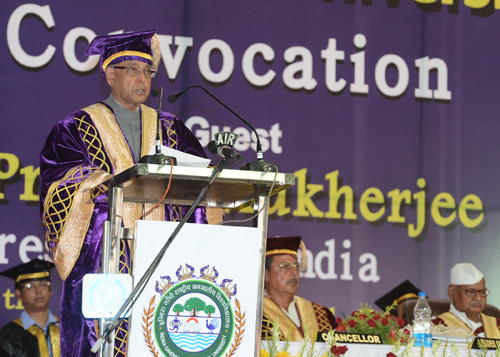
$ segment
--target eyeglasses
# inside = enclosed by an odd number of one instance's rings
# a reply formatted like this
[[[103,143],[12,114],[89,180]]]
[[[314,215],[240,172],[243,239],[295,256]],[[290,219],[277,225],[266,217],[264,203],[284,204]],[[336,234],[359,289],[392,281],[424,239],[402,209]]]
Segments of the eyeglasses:
[[[116,66],[111,66],[111,68],[120,69],[126,69],[129,75],[134,76],[139,76],[141,72],[144,73],[145,77],[149,78],[153,78],[156,76],[156,72],[157,71],[152,68],[142,70],[138,67],[134,67]]]
[[[471,297],[475,297],[478,292],[481,297],[486,297],[490,292],[490,290],[485,288],[486,289],[482,289],[478,290],[472,288],[466,289],[458,285],[454,285],[464,291],[467,296]]]
[[[300,264],[298,262],[294,263],[293,264],[285,262],[275,266],[276,267],[280,270],[283,271],[288,271],[293,268],[299,271],[302,271]]]
[[[20,286],[19,289],[26,290],[30,290],[36,287],[47,288],[51,286],[51,282],[49,281],[37,281],[35,282],[31,282]]]

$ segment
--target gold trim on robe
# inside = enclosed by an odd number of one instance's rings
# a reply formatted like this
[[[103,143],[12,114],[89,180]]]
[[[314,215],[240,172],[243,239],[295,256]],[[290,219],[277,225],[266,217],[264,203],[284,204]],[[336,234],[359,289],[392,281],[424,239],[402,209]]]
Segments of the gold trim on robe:
[[[274,322],[278,319],[278,325],[283,336],[290,334],[290,341],[299,341],[303,339],[303,335],[296,324],[292,321],[274,301],[268,297],[264,295],[263,313],[268,316],[270,320]],[[300,297],[296,296],[296,306],[302,326],[303,331],[307,330],[310,339],[315,341],[319,327],[317,321],[315,312],[312,303],[309,301]]]
[[[311,302],[307,300],[297,296],[296,299],[296,306],[299,313],[300,318],[303,330],[307,329],[308,333],[310,339],[314,341],[316,337],[319,330],[319,326],[317,320],[315,311]]]
[[[75,192],[72,204],[67,215],[65,224],[59,237],[57,247],[54,252],[53,261],[62,280],[66,279],[72,270],[79,256],[88,228],[94,207],[94,203],[90,198],[91,190],[100,183],[111,176],[101,171],[97,171],[84,181],[82,185]],[[58,181],[53,183],[46,197],[51,197],[53,189],[57,188],[60,182]],[[72,176],[79,168],[73,170],[69,170],[63,179],[63,181]],[[44,206],[50,205],[52,200],[46,199]],[[47,208],[45,207],[43,211],[47,212]]]
[[[107,106],[98,103],[83,109],[90,114],[102,139],[106,151],[116,174],[120,173],[134,165],[132,154],[125,137],[116,120],[114,115]],[[153,109],[144,105],[140,105],[142,123],[141,156],[147,155],[150,150],[155,145],[157,128],[157,112]],[[123,226],[135,229],[135,221],[141,219],[143,213],[143,205],[135,203],[125,202],[123,205]],[[165,216],[164,205],[161,205],[144,218],[147,220],[163,221]],[[144,204],[145,212],[155,205],[153,204]]]
[[[484,330],[486,338],[493,338],[500,339],[500,331],[497,325],[497,321],[495,317],[486,315],[482,313],[480,315],[481,320]],[[443,320],[446,326],[457,327],[462,327],[470,329],[470,327],[453,314],[450,312],[445,312],[437,317]]]
[[[62,231],[59,236],[57,247],[54,253],[54,261],[61,277],[64,281],[72,270],[78,258],[93,214],[94,204],[90,196],[94,188],[111,177],[110,173],[98,169],[77,188]],[[114,169],[115,174],[123,171],[134,165],[131,151],[112,111],[102,103],[97,103],[83,109],[90,117],[102,141],[103,146]],[[154,109],[141,105],[142,128],[141,153],[143,155],[148,153],[155,143],[157,114]],[[127,203],[123,204],[123,223],[125,227],[135,228],[135,221],[141,218],[143,211],[143,204]],[[79,172],[82,168],[78,167],[68,171],[61,181],[53,182],[46,197],[52,197],[61,182],[66,180]],[[165,214],[164,205],[161,205],[144,219],[160,221],[164,220]],[[47,199],[44,206],[51,205],[53,200]],[[147,210],[154,205],[148,204],[144,206]]]

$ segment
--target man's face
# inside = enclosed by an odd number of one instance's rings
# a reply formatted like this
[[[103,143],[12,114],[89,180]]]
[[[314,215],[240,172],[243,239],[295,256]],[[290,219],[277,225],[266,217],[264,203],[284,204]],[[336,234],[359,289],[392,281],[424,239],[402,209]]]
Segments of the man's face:
[[[139,61],[123,61],[116,65],[119,67],[135,67],[141,70],[139,75],[135,76],[130,75],[127,69],[117,68],[112,68],[111,65],[107,67],[105,71],[107,82],[111,87],[114,98],[123,106],[130,111],[136,111],[139,105],[145,102],[150,93],[151,83],[151,78],[146,77],[143,71],[146,69],[151,69],[151,66],[146,63]]]
[[[274,255],[270,271],[266,270],[265,273],[265,283],[267,292],[271,297],[275,294],[282,295],[295,295],[299,287],[299,270],[289,266],[296,263],[298,267],[298,262],[295,257],[288,255]],[[288,269],[282,266],[286,266],[291,267]]]
[[[28,314],[35,312],[40,312],[48,310],[48,306],[52,295],[52,291],[50,285],[46,285],[47,281],[40,280],[36,281],[30,281],[21,283],[20,289],[16,288],[15,292],[17,299],[21,300]],[[28,283],[32,286],[28,289],[24,287],[26,287]]]
[[[477,283],[473,285],[450,285],[448,292],[449,296],[457,310],[464,312],[470,319],[476,320],[479,313],[483,312],[486,306],[487,300],[486,296],[482,296],[478,291],[474,296],[468,296],[466,290],[473,289],[478,290],[482,290],[486,289],[485,282],[484,278]]]

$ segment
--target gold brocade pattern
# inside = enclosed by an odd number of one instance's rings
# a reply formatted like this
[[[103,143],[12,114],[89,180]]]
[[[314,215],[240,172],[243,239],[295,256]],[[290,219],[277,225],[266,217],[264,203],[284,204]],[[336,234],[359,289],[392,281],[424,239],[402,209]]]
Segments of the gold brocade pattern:
[[[120,246],[120,263],[122,263],[122,266],[119,267],[119,274],[129,274],[130,272],[129,263],[127,259],[126,251],[126,245],[124,240],[122,240]]]
[[[272,335],[273,321],[272,321],[265,315],[263,315],[262,322],[262,329],[261,338],[264,340],[270,340],[272,339]],[[284,337],[282,336],[281,336],[279,337]]]
[[[109,189],[105,186],[100,184],[93,189],[91,193],[91,200],[93,200],[100,195],[108,190]]]
[[[99,170],[85,170],[81,167],[77,167],[67,172],[62,180],[54,182],[51,186],[47,194],[44,204],[44,213],[42,218],[42,222],[46,228],[46,239],[61,279],[65,280],[71,271],[79,255],[80,251],[92,214],[94,206],[93,201],[90,200],[90,190],[106,178],[106,174]]]
[[[324,308],[320,305],[313,303],[312,304],[315,313],[318,326],[318,331],[330,331],[332,327],[327,314]]]
[[[88,227],[88,223],[92,214],[93,206],[88,190],[95,186],[103,181],[104,175],[100,170],[109,173],[111,169],[106,161],[102,143],[99,139],[98,132],[90,119],[85,115],[80,118],[74,118],[82,139],[86,144],[90,159],[93,167],[85,167],[79,166],[68,171],[62,179],[53,183],[49,189],[44,205],[44,212],[42,221],[46,228],[46,239],[51,253],[57,266],[58,271],[63,280],[68,276],[76,261]],[[95,172],[99,172],[99,176],[94,176]],[[91,195],[97,195],[98,191]],[[93,176],[93,180],[88,179]],[[71,220],[73,224],[68,224]]]
[[[129,168],[134,164],[130,149],[126,140],[113,114],[109,108],[101,103],[98,103],[84,109],[94,118],[95,124],[102,138],[106,151],[114,169],[115,173],[119,173]],[[141,154],[145,156],[155,144],[156,136],[156,126],[157,114],[155,110],[142,104],[141,107],[142,134],[141,143]],[[123,223],[125,227],[135,229],[135,221],[140,219],[143,213],[143,204],[127,203],[123,204]],[[151,213],[146,219],[149,220],[164,220],[164,207],[160,206]],[[146,204],[146,207],[153,207]]]
[[[167,125],[167,137],[168,135],[167,143],[169,143],[169,147],[171,148],[175,148],[177,144],[178,140],[176,131],[172,128],[173,122],[168,120],[165,120],[165,121]],[[182,207],[171,205],[169,205],[170,219],[174,222],[178,222],[182,220],[183,213],[182,211]]]
[[[119,173],[129,168],[134,164],[131,151],[121,129],[120,128],[112,111],[106,105],[98,103],[85,108],[84,110],[90,114],[94,121],[96,127],[102,139],[104,147],[114,170],[114,174]],[[125,203],[123,206],[123,223],[125,227],[134,227],[134,221],[140,217],[142,204]]]
[[[111,173],[111,169],[106,162],[105,153],[104,155],[102,142],[98,139],[98,134],[95,127],[83,116],[82,118],[74,118],[78,125],[78,129],[81,135],[82,140],[86,142],[87,146],[87,150],[91,159],[92,165],[98,167],[107,173]],[[95,151],[95,154],[92,154],[92,151]]]
[[[101,103],[98,103],[82,109],[86,112],[89,113],[100,136],[102,141],[102,144],[107,154],[113,168],[114,172],[109,172],[116,174],[125,170],[133,165],[133,161],[131,151],[125,138],[119,126],[113,113],[108,107]]]
[[[92,199],[104,192],[106,188],[98,185],[108,178],[106,173],[111,174],[112,169],[106,161],[106,153],[115,173],[123,171],[133,165],[132,155],[125,138],[113,114],[108,107],[98,103],[83,109],[90,115],[75,119],[82,137],[88,146],[88,152],[91,162],[97,167],[76,167],[69,171],[62,180],[53,183],[49,189],[44,206],[43,224],[46,228],[46,238],[54,260],[59,256],[57,268],[63,280],[68,276],[75,263],[88,228],[93,208]],[[141,150],[144,155],[153,147],[156,137],[156,120],[157,114],[154,109],[141,105],[142,121],[143,125]],[[123,209],[123,217],[124,226],[134,228],[136,220],[141,218],[143,211],[143,205],[139,204],[125,203]],[[147,220],[164,220],[164,206],[160,206],[147,216]],[[177,135],[175,130],[171,130],[172,122],[167,120],[170,147],[175,146],[177,142]],[[173,217],[176,221],[180,217],[179,208],[175,207]],[[84,183],[91,176],[95,177],[88,184]],[[92,192],[83,191],[83,186]],[[96,172],[100,172],[98,176],[93,176]],[[58,255],[58,251],[65,252]],[[71,220],[73,224],[67,224]]]
[[[174,222],[178,222],[182,220],[182,208],[178,206],[170,205],[169,204],[170,212],[170,219]]]
[[[172,148],[175,147],[177,144],[177,135],[176,131],[171,128],[172,124],[171,122],[167,122],[169,125],[167,130],[167,134],[170,140],[170,145],[168,146]]]
[[[73,197],[81,183],[81,181],[85,175],[82,171],[82,167],[78,167],[69,171],[62,180],[53,183],[49,189],[44,205],[44,211],[42,218],[42,222],[46,229],[46,239],[50,253],[53,257],[61,232],[63,231],[67,215],[68,214],[73,202]],[[66,182],[66,184],[59,188],[60,182]],[[69,181],[76,181],[73,183],[68,185]],[[64,195],[60,194],[64,191]]]
[[[124,356],[122,349],[126,346],[128,334],[128,329],[122,327],[126,324],[128,324],[128,319],[123,319],[120,323],[115,332],[115,336],[114,355],[116,357]]]

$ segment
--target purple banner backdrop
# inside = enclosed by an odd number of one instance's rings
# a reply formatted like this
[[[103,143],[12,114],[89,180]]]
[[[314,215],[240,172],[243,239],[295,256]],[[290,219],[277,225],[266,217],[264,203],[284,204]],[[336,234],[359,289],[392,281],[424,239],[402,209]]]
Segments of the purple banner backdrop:
[[[489,302],[500,306],[498,272],[500,191],[496,188],[500,170],[498,162],[500,51],[497,41],[500,30],[500,2],[483,0],[358,1],[352,0],[154,1],[142,4],[136,2],[88,0],[84,2],[52,1],[41,2],[5,1],[0,4],[2,92],[0,144],[0,266],[2,270],[36,257],[47,258],[38,205],[38,155],[52,126],[70,112],[106,98],[110,92],[97,67],[97,59],[82,55],[94,35],[158,27],[163,47],[163,60],[153,87],[163,86],[167,95],[194,84],[205,85],[260,130],[266,160],[278,163],[282,172],[296,173],[296,187],[271,200],[270,235],[302,235],[309,251],[309,267],[301,281],[300,295],[328,306],[335,306],[339,315],[353,311],[362,302],[370,303],[407,278],[433,298],[446,298],[449,270],[456,262],[471,261],[485,273],[491,293]],[[206,146],[213,133],[224,129],[236,131],[242,137],[236,147],[249,161],[255,160],[254,143],[247,128],[203,92],[194,88],[176,103],[162,108],[180,116]],[[11,282],[0,278],[0,325],[19,315]],[[61,285],[56,275],[52,308],[57,313]],[[157,107],[157,100],[149,100],[150,106]]]

